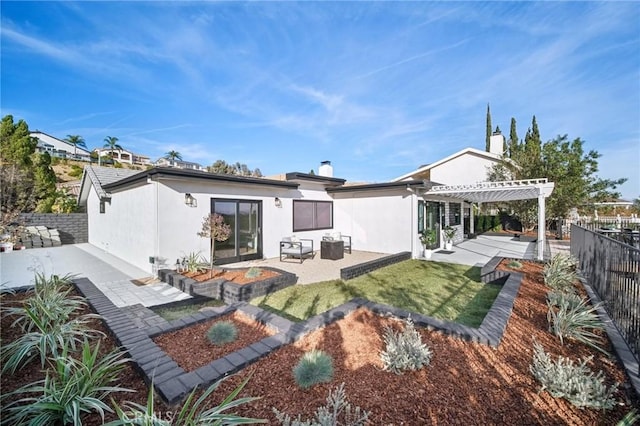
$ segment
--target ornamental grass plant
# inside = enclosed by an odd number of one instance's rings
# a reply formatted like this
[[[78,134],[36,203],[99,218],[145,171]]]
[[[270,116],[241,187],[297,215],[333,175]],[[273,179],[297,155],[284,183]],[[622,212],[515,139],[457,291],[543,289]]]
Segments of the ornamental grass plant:
[[[333,362],[331,357],[323,351],[317,350],[312,350],[305,353],[294,368],[293,371],[294,378],[299,387],[306,389],[318,383],[323,383],[331,381],[333,374]]]
[[[230,321],[221,321],[212,325],[207,332],[207,337],[210,342],[218,346],[235,341],[238,335],[238,330],[234,323]]]

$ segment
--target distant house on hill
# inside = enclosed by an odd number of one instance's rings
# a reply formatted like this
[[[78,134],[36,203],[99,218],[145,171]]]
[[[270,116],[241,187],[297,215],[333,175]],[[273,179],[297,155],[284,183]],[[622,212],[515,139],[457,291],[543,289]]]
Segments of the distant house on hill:
[[[122,163],[141,165],[150,165],[151,163],[150,158],[146,156],[134,153],[130,151],[123,149],[115,149],[113,150],[109,148],[97,148],[93,150],[99,157],[107,156],[111,156],[112,159]]]
[[[164,158],[161,158],[155,162],[155,166],[162,167],[172,167],[181,169],[192,170],[196,170],[203,171],[207,169],[197,163],[179,160],[176,160]]]
[[[76,146],[64,140],[56,138],[43,132],[37,130],[30,133],[30,136],[36,138],[38,141],[36,148],[37,152],[43,153],[46,152],[52,157],[78,160],[83,161],[90,161],[90,152],[82,147]]]

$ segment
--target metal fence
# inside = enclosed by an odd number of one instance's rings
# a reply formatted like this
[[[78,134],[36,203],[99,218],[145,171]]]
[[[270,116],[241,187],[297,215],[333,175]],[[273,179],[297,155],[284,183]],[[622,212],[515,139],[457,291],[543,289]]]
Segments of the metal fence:
[[[635,215],[628,217],[606,216],[601,216],[596,218],[587,216],[574,219],[559,219],[551,222],[549,227],[551,231],[555,231],[557,236],[562,239],[570,239],[571,225],[577,225],[592,230],[605,229],[612,229],[636,231],[640,230],[640,219]]]
[[[605,308],[636,358],[640,361],[640,249],[616,240],[605,235],[573,224],[571,230],[571,255],[578,259],[580,268],[588,283],[598,295],[603,302]]]

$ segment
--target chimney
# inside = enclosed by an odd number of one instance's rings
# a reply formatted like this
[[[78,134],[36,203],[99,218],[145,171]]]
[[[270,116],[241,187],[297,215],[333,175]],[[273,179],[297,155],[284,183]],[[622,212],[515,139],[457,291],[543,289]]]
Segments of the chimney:
[[[505,138],[500,131],[496,131],[490,138],[489,148],[489,152],[495,154],[500,155],[504,155],[504,150]]]
[[[319,176],[328,177],[333,177],[333,168],[330,161],[322,161],[319,168],[318,172]]]

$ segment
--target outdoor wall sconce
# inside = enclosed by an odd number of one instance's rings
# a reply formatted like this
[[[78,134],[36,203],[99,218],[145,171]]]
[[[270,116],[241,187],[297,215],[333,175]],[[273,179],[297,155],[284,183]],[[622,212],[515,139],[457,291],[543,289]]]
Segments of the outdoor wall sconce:
[[[185,204],[190,207],[197,207],[197,201],[190,193],[186,193],[185,196]]]
[[[274,201],[277,208],[281,208],[282,206],[282,202],[277,196]]]

